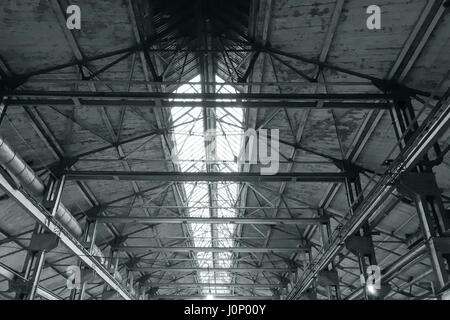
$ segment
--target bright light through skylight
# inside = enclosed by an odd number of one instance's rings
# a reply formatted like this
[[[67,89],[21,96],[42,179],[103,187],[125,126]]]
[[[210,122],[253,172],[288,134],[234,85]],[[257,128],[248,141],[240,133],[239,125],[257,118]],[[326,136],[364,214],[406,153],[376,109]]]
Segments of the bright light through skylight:
[[[207,171],[207,165],[210,164],[213,171],[222,172],[229,172],[238,171],[238,165],[235,161],[239,154],[243,132],[243,108],[215,108],[213,112],[216,124],[215,137],[215,152],[207,152],[206,143],[212,140],[205,136],[203,108],[201,106],[189,108],[176,106],[176,101],[189,101],[187,100],[175,100],[171,113],[175,128],[173,134],[176,147],[176,154],[180,170],[186,172],[194,172]],[[187,200],[186,206],[190,208],[188,214],[192,217],[211,217],[213,213],[219,217],[236,217],[236,203],[238,195],[238,184],[225,182],[212,183],[209,185],[205,182],[190,182],[183,184]],[[229,272],[218,272],[208,271],[207,268],[232,268],[232,252],[213,253],[207,252],[197,252],[196,257],[198,266],[207,270],[199,272],[199,281],[205,283],[211,283],[211,286],[203,288],[203,294],[230,294],[230,287],[214,286],[213,283],[230,283],[232,279]],[[198,247],[234,247],[233,238],[235,230],[235,224],[190,224],[194,245]],[[177,89],[176,93],[201,93],[201,86],[197,84],[184,84]],[[237,93],[235,89],[228,85],[216,85],[216,93]],[[197,76],[190,82],[199,82],[201,76]],[[216,76],[216,83],[224,81]],[[211,193],[212,200],[208,188],[216,191]]]

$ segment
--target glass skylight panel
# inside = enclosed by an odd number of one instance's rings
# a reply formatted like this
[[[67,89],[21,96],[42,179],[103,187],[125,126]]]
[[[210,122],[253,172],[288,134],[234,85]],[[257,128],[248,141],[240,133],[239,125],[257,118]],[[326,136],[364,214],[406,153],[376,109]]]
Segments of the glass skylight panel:
[[[208,157],[206,149],[206,141],[212,141],[205,135],[203,107],[194,105],[198,99],[174,99],[171,114],[174,127],[173,134],[175,145],[175,158],[181,171],[188,172],[201,172],[207,170],[207,164],[214,164],[214,171],[223,172],[234,172],[238,171],[237,159],[241,145],[241,141],[243,134],[243,113],[242,108],[224,108],[218,107],[214,109],[216,128],[214,133],[215,145],[215,157],[212,151]],[[214,199],[210,199],[207,182],[189,182],[183,184],[187,200],[188,215],[192,217],[211,217],[211,210],[215,210],[218,217],[236,217],[235,207],[238,194],[238,183],[220,182],[215,183],[217,190]],[[198,280],[203,283],[210,283],[211,285],[202,289],[204,294],[230,294],[230,287],[219,285],[223,283],[231,283],[232,279],[230,272],[226,271],[209,271],[208,268],[232,268],[232,252],[223,252],[213,253],[204,251],[195,253],[198,266],[206,270],[198,273]],[[234,247],[234,238],[235,224],[215,224],[216,238],[213,239],[213,232],[211,224],[190,224],[194,245],[198,247],[211,247],[213,243],[219,247]],[[197,84],[184,84],[177,88],[176,93],[190,93],[201,92],[201,86]],[[216,93],[237,93],[235,89],[228,85],[216,85]],[[192,107],[177,107],[176,101],[189,102],[194,102]],[[237,102],[231,99],[221,99],[217,101],[232,102]],[[199,82],[201,76],[197,76],[190,82]],[[216,76],[216,83],[224,81]],[[213,203],[213,209],[209,209],[210,203]]]

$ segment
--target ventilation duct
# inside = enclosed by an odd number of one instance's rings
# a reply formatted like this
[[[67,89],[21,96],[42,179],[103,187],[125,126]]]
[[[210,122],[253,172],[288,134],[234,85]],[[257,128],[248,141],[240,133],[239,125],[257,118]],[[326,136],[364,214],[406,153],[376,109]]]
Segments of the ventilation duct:
[[[43,183],[33,170],[25,162],[7,143],[0,135],[0,164],[8,170],[19,182],[24,189],[35,197],[42,201],[45,191],[45,187]],[[60,203],[55,215],[56,219],[64,225],[71,233],[77,237],[81,236],[83,232],[80,225],[67,208],[61,203]],[[93,249],[93,255],[99,258],[102,263],[104,262],[104,257],[100,249],[94,244]]]

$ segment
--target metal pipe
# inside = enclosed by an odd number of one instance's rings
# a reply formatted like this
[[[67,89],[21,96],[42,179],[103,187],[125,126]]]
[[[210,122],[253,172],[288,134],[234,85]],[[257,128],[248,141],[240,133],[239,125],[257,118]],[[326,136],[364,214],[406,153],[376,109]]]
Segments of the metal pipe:
[[[121,295],[124,299],[131,300],[135,298],[130,292],[117,281],[100,262],[96,259],[83,247],[82,243],[75,238],[62,224],[36,204],[36,202],[31,200],[29,195],[26,194],[11,184],[10,179],[7,179],[4,174],[0,171],[0,187],[22,208],[33,217],[41,224],[46,226],[49,230],[60,238],[61,242],[89,267],[93,269],[103,280]]]
[[[44,197],[45,187],[43,183],[33,170],[29,167],[19,154],[14,151],[0,135],[0,164],[4,166],[9,172],[15,176],[25,190],[41,200]],[[75,236],[80,237],[82,233],[82,229],[77,221],[63,204],[60,204],[55,213],[55,217],[69,229]]]
[[[0,136],[0,164],[6,168],[17,179],[24,189],[32,195],[42,200],[45,193],[45,187],[42,181],[37,175],[26,163],[20,155],[11,148],[4,138]],[[71,233],[77,237],[82,236],[82,228],[76,219],[62,203],[59,203],[54,214],[56,219],[63,224]],[[92,254],[100,259],[101,262],[104,263],[104,256],[101,250],[94,244]],[[57,197],[61,197],[59,193]]]

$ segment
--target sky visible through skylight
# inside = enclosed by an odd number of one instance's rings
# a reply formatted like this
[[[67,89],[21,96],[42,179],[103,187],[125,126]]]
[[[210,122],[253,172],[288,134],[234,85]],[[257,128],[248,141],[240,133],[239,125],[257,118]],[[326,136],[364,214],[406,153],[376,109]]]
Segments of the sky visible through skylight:
[[[189,108],[176,106],[176,101],[186,101],[188,100],[175,99],[171,112],[174,128],[173,135],[176,147],[176,155],[180,170],[184,172],[207,172],[207,163],[214,164],[214,171],[223,172],[238,172],[238,164],[234,161],[238,158],[243,134],[243,108],[215,108],[213,113],[216,119],[215,142],[215,153],[207,153],[204,140],[211,141],[209,136],[205,134],[203,108],[199,106]],[[210,199],[207,182],[189,182],[183,184],[187,200],[185,204],[189,208],[188,215],[192,217],[211,217],[210,205],[219,217],[236,217],[236,206],[239,185],[237,183],[223,182],[214,183],[217,189],[215,199]],[[232,252],[215,253],[207,252],[196,252],[196,259],[199,267],[206,269],[198,273],[199,282],[212,284],[202,288],[204,295],[213,294],[225,295],[231,293],[230,286],[218,286],[213,284],[228,283],[232,281],[231,273],[222,271],[218,272],[209,271],[208,268],[232,268]],[[194,247],[213,247],[213,228],[211,224],[190,224]],[[235,224],[216,224],[216,238],[214,238],[214,246],[223,247],[234,247],[233,238],[235,230]],[[177,89],[176,93],[201,93],[201,84],[184,84]],[[234,93],[238,92],[230,85],[216,85],[216,93]],[[199,83],[201,76],[197,76],[190,81]],[[223,80],[216,76],[216,82],[223,82]]]

